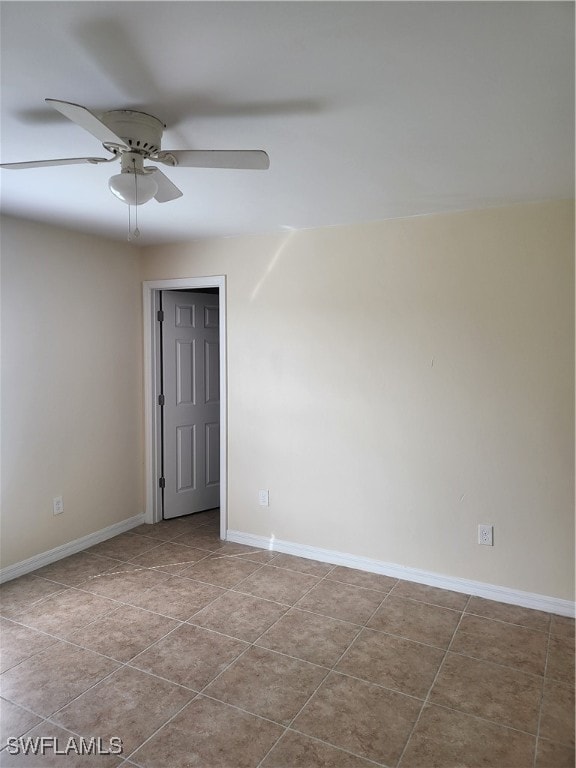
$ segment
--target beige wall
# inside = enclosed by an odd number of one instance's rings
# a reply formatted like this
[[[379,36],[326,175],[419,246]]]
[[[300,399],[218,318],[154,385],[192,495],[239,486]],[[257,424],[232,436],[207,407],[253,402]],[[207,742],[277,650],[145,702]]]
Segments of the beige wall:
[[[143,512],[141,325],[141,295],[138,252],[133,248],[38,224],[3,217],[1,233],[2,261],[2,563],[3,568]],[[65,514],[53,516],[52,498],[62,494]]]
[[[144,280],[226,274],[228,283],[229,489],[229,528],[239,530],[564,599],[574,598],[574,328],[573,305],[574,273],[573,205],[552,203],[290,233],[283,236],[233,238],[144,250]],[[495,547],[476,544],[478,522],[495,524]],[[258,507],[257,489],[270,488],[271,507]]]

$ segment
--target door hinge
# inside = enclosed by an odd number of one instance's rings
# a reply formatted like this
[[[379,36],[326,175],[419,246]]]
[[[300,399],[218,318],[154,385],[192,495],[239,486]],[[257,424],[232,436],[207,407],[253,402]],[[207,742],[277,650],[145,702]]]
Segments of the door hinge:
[[[163,322],[164,320],[164,311],[162,310],[158,310],[157,315],[157,319],[159,322]]]
[[[159,478],[159,487],[162,489],[166,488],[165,487],[165,479],[166,478],[163,477]]]
[[[159,394],[161,395],[158,395],[158,403],[160,406],[164,406],[165,404],[165,397],[163,394]]]

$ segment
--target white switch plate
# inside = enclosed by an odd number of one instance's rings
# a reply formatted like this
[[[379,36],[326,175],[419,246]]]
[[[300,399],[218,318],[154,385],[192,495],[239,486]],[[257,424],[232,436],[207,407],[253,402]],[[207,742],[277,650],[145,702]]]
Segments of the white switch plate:
[[[57,496],[59,497],[54,497],[53,502],[53,514],[56,515],[64,513],[63,500],[62,496]]]
[[[259,503],[262,506],[269,506],[269,490],[267,489],[262,489],[258,491]]]

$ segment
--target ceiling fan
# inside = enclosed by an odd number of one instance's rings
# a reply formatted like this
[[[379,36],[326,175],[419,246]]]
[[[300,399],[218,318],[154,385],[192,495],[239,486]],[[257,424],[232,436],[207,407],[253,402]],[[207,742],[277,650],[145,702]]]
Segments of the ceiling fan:
[[[45,99],[50,106],[97,138],[111,155],[110,157],[86,157],[43,160],[0,164],[0,168],[16,170],[52,166],[88,163],[93,164],[107,163],[120,159],[121,173],[111,176],[109,186],[113,194],[129,205],[142,205],[153,198],[162,203],[179,198],[183,193],[159,168],[143,164],[150,161],[174,167],[187,167],[266,170],[269,166],[269,157],[263,150],[161,150],[161,140],[165,125],[158,118],[143,112],[131,110],[114,110],[106,112],[99,117],[84,106],[60,100]]]

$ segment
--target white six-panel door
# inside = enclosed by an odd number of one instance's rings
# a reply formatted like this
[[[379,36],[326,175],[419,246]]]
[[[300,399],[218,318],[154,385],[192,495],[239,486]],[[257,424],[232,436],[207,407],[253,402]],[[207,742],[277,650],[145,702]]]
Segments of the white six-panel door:
[[[219,434],[220,389],[219,376],[219,318],[218,295],[178,291],[163,291],[162,296],[163,319],[162,326],[163,419],[164,487],[163,517],[172,518],[218,507],[220,499]]]

